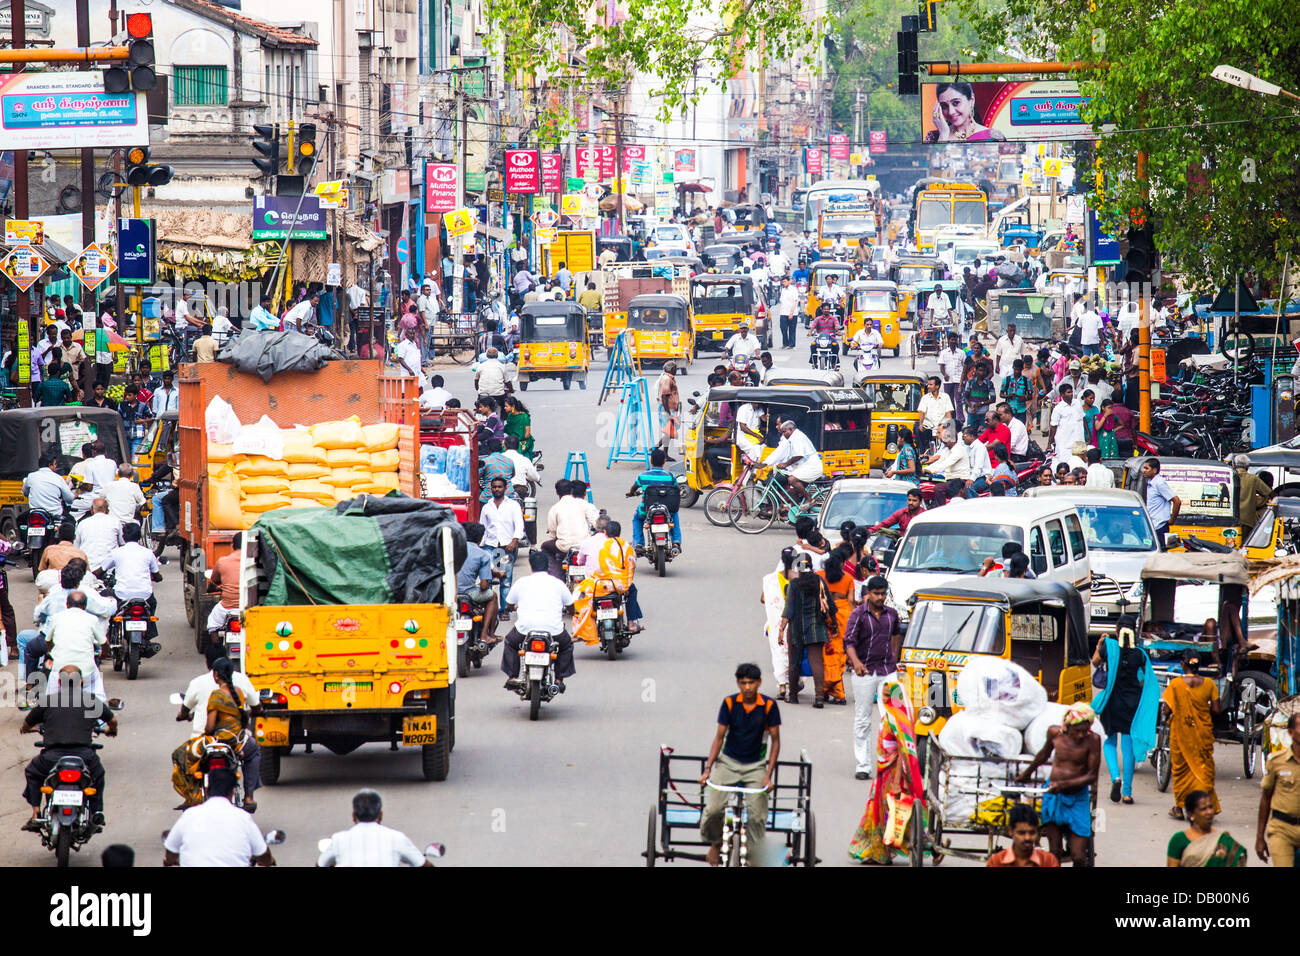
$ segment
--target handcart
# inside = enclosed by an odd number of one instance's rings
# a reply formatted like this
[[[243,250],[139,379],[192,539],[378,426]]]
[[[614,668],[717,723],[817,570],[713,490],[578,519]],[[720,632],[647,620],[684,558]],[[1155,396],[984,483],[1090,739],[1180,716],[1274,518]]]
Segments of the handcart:
[[[1032,756],[1025,755],[1009,758],[959,756],[947,753],[934,739],[928,748],[927,764],[922,768],[926,795],[926,813],[914,807],[910,838],[910,864],[915,867],[923,867],[927,851],[936,866],[946,855],[984,861],[1001,847],[998,840],[1010,837],[1009,817],[1012,807],[1019,803],[1028,803],[1040,814],[1042,797],[1049,783],[1050,765],[1040,766],[1023,785],[1015,779],[1032,763]],[[1092,867],[1095,861],[1096,795],[1094,787],[1092,813],[1094,823],[1087,847],[1087,864]],[[954,845],[953,837],[978,839],[960,845]]]
[[[706,861],[707,844],[700,839],[699,831],[706,791],[699,783],[707,757],[675,754],[671,747],[662,747],[659,756],[659,781],[657,802],[649,808],[646,850],[642,853],[647,867],[655,867],[657,859],[672,862],[678,859]],[[818,861],[815,852],[815,820],[811,805],[811,761],[804,750],[797,761],[778,761],[765,822],[769,840],[776,834],[784,835],[787,865],[815,866]],[[729,805],[724,816],[724,857],[729,865],[740,866],[743,853],[734,850],[743,843],[744,788],[718,788],[730,791]]]

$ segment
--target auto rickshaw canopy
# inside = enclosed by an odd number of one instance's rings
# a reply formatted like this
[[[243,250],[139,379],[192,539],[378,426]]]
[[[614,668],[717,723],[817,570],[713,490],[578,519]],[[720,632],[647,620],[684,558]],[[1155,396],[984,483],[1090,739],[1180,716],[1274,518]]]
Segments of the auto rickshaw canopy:
[[[1141,579],[1184,581],[1197,581],[1245,586],[1249,582],[1244,555],[1235,553],[1198,552],[1164,552],[1151,554],[1141,571]]]
[[[122,417],[116,409],[73,405],[6,410],[0,413],[0,474],[24,476],[37,470],[42,453],[51,452],[74,462],[82,459],[81,448],[86,443],[100,440],[104,442],[106,456],[116,462],[131,461],[131,454]]]
[[[701,255],[704,262],[711,268],[715,267],[721,270],[731,270],[743,260],[743,252],[733,244],[715,243],[703,248]]]
[[[520,340],[525,343],[544,342],[586,342],[587,336],[586,311],[575,302],[552,301],[529,303],[520,310]]]
[[[643,294],[634,297],[628,304],[628,328],[647,331],[686,331],[689,327],[689,312],[686,300],[679,295],[665,294]]]
[[[706,275],[693,277],[691,284],[692,301],[695,314],[710,314],[751,313],[754,305],[753,280],[749,275]]]
[[[956,603],[973,602],[990,604],[1013,614],[1032,605],[1060,606],[1064,609],[1067,628],[1066,639],[1066,661],[1070,664],[1082,664],[1089,660],[1093,649],[1089,642],[1082,596],[1071,584],[1056,581],[1001,578],[985,578],[978,587],[942,586],[920,589],[915,594],[916,601],[931,601]]]
[[[775,448],[781,437],[777,428],[778,420],[790,420],[807,436],[819,453],[869,447],[870,440],[869,406],[865,396],[859,389],[792,386],[773,387],[769,386],[749,387],[720,386],[709,389],[706,399],[707,404],[730,402],[738,406],[747,403],[779,409],[778,414],[770,414],[763,443]]]

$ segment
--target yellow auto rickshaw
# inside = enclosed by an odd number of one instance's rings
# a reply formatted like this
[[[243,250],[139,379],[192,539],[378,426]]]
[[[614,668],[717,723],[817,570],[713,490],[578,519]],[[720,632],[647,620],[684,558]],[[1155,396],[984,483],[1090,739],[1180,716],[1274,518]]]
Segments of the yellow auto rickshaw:
[[[586,311],[575,302],[552,301],[529,303],[520,311],[519,388],[525,391],[531,381],[552,378],[560,380],[565,390],[569,390],[576,379],[581,390],[586,388],[586,374],[590,364],[590,341],[587,328]]]
[[[852,278],[852,267],[844,262],[822,260],[814,263],[810,266],[809,283],[806,300],[806,325],[815,316],[820,306],[819,291],[829,275],[834,275],[838,286],[844,289],[847,301],[848,286]]]
[[[636,296],[629,302],[627,328],[631,336],[631,354],[639,361],[658,361],[679,360],[686,365],[693,363],[695,352],[695,332],[693,319],[687,300],[682,296],[670,294],[645,294]],[[679,366],[679,374],[685,370]]]
[[[963,707],[957,694],[957,678],[972,657],[986,656],[1012,661],[1029,671],[1046,690],[1050,701],[1068,704],[1091,699],[1091,650],[1083,601],[1077,589],[1064,582],[982,577],[967,585],[939,586],[917,590],[900,653],[900,676],[917,712],[916,731],[920,739],[937,735],[949,718]]]
[[[138,482],[143,485],[149,482],[155,470],[166,462],[169,454],[178,453],[179,447],[179,412],[173,411],[165,411],[154,419],[142,422],[143,435],[135,444],[133,460]]]
[[[908,427],[914,434],[923,417],[919,407],[925,391],[925,380],[922,375],[888,372],[873,372],[863,377],[858,384],[872,407],[870,419],[871,433],[870,446],[872,467],[884,467],[896,458],[899,450],[898,433],[900,427]]]
[[[911,318],[915,323],[918,295],[928,294],[936,283],[943,280],[947,264],[933,256],[907,256],[899,259],[890,267],[889,278],[896,284],[900,301],[899,306],[900,315]]]
[[[697,347],[722,348],[727,339],[738,330],[742,323],[747,324],[765,346],[770,348],[770,330],[762,331],[755,328],[753,278],[748,275],[704,274],[691,278],[691,297]]]
[[[852,282],[849,287],[850,310],[844,331],[844,339],[847,344],[869,321],[881,335],[882,348],[893,349],[895,357],[900,353],[901,323],[897,286],[891,281],[868,280]]]
[[[1220,461],[1160,456],[1160,474],[1181,502],[1178,518],[1170,524],[1167,533],[1178,538],[1167,550],[1185,550],[1184,545],[1189,536],[1236,548],[1240,547],[1243,539],[1236,476],[1232,465]],[[1140,469],[1149,456],[1125,458],[1120,478],[1121,487],[1135,491],[1145,499],[1147,485]]]
[[[1300,497],[1277,497],[1261,510],[1253,530],[1249,531],[1245,541],[1245,557],[1251,561],[1267,561],[1300,553]]]

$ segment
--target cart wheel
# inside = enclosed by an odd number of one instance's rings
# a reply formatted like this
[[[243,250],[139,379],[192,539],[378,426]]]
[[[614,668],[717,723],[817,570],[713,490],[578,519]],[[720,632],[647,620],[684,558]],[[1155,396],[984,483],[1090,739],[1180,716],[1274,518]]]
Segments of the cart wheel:
[[[647,838],[646,849],[643,855],[645,859],[645,865],[649,868],[654,868],[656,856],[655,845],[657,810],[656,805],[651,805],[648,816]]]
[[[911,818],[909,822],[909,863],[912,868],[923,868],[925,851],[924,842],[925,829],[924,824],[924,814],[919,801],[913,803]]]
[[[941,852],[942,838],[942,819],[931,804],[929,816],[929,829],[931,845],[931,865],[938,866],[946,856]]]
[[[807,816],[806,832],[804,836],[804,849],[803,864],[808,867],[814,867],[817,863],[815,839],[816,834],[815,813],[809,808]]]

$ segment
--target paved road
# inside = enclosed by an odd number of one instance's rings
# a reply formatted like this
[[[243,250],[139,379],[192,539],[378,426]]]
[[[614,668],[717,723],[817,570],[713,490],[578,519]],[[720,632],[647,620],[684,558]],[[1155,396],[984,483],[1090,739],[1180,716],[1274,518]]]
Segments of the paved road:
[[[577,649],[578,673],[566,694],[545,707],[540,722],[529,723],[524,702],[503,690],[497,653],[459,686],[457,744],[448,781],[430,784],[421,780],[418,753],[393,753],[375,744],[343,757],[299,749],[284,761],[280,784],[259,792],[258,824],[287,829],[290,840],[275,852],[282,865],[311,865],[317,839],[349,824],[349,797],[363,785],[378,788],[385,798],[385,822],[404,830],[419,844],[436,839],[449,845],[448,865],[640,865],[648,810],[655,796],[658,747],[667,743],[682,753],[706,752],[720,699],[735,688],[730,676],[739,661],[756,661],[766,674],[771,666],[758,596],[760,576],[772,568],[790,533],[775,529],[756,539],[708,525],[699,506],[684,513],[684,550],[663,578],[638,575],[648,626],[618,662],[608,662],[592,648]],[[74,859],[74,865],[98,865],[98,853],[109,841],[132,844],[142,864],[161,860],[160,833],[175,820],[169,753],[186,736],[166,699],[204,668],[187,637],[175,563],[159,587],[163,654],[145,663],[135,683],[108,672],[109,693],[127,699],[120,737],[105,740],[108,828]],[[848,864],[844,851],[864,806],[868,786],[853,779],[851,706],[814,710],[806,704],[784,708],[784,754],[806,750],[813,762],[819,854],[826,864]],[[586,451],[598,502],[628,527],[634,502],[621,497],[639,469],[630,464],[604,469],[606,452],[596,438],[612,433],[614,405],[595,405],[604,364],[592,369],[589,390],[562,391],[557,383],[539,383],[522,396],[532,410],[535,434],[549,466],[542,478],[554,481],[569,449]],[[1138,772],[1136,807],[1109,807],[1099,845],[1100,865],[1159,865],[1174,824],[1163,816],[1172,799],[1157,792],[1146,764]],[[28,812],[20,796],[22,766],[35,750],[15,732],[20,719],[9,692],[0,719],[0,834],[0,865],[52,865],[35,835],[17,833]],[[1218,747],[1223,823],[1241,842],[1251,842],[1256,785],[1241,780],[1239,749]],[[28,619],[34,593],[25,567],[10,573],[20,625]],[[442,369],[448,388],[468,402],[472,386],[468,370]],[[703,386],[704,361],[680,384],[684,393]],[[778,363],[800,365],[807,359],[802,343],[795,352],[777,353]],[[554,498],[548,487],[538,505],[543,514]],[[17,679],[12,663],[4,679]]]

